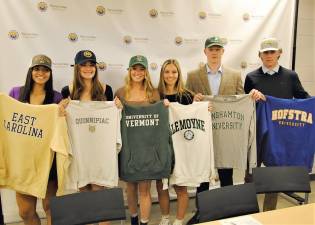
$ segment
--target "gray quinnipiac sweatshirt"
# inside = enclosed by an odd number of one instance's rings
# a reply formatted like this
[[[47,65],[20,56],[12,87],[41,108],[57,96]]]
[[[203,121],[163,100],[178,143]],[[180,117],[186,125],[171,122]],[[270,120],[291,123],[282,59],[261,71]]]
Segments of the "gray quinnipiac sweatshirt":
[[[119,156],[119,172],[122,180],[131,182],[145,180],[155,180],[169,177],[171,172],[172,159],[173,155],[173,150],[169,126],[169,118],[168,109],[163,105],[163,101],[145,106],[133,106],[125,104],[122,113],[121,129],[122,141],[122,149]]]

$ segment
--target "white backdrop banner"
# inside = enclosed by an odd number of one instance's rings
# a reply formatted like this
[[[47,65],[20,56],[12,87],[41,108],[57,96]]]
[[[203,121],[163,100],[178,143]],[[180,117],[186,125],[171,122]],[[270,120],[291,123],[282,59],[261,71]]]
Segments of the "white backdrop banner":
[[[188,71],[196,68],[206,61],[203,49],[206,38],[216,35],[224,38],[226,43],[223,63],[241,71],[244,77],[246,73],[258,67],[260,62],[258,56],[259,44],[262,39],[268,37],[277,37],[280,41],[280,45],[284,50],[280,60],[282,65],[291,68],[295,0],[289,0],[157,0],[153,1],[141,0],[51,0],[44,1],[25,0],[1,0],[0,15],[1,56],[0,65],[0,91],[8,93],[11,87],[24,84],[31,58],[36,54],[45,54],[53,59],[54,88],[60,91],[62,87],[69,84],[72,79],[74,57],[77,51],[87,49],[94,51],[100,64],[100,79],[113,87],[114,91],[122,85],[130,57],[136,54],[143,54],[148,58],[153,82],[157,86],[161,64],[168,58],[175,58],[179,60],[185,78]],[[16,211],[5,211],[6,221],[18,215]]]
[[[203,52],[205,38],[215,35],[221,36],[226,41],[224,63],[242,71],[243,75],[259,66],[258,50],[260,41],[264,38],[272,36],[279,39],[284,52],[281,58],[281,63],[285,66],[290,67],[294,18],[294,0],[283,1],[279,0],[159,0],[152,1],[142,0],[59,0],[42,1],[25,0],[1,0],[0,15],[1,49],[2,55],[0,63],[0,91],[7,93],[12,86],[20,85],[24,83],[28,67],[32,56],[36,54],[46,54],[52,58],[53,62],[54,86],[58,91],[72,80],[72,69],[69,65],[73,63],[76,52],[83,49],[90,49],[96,53],[97,59],[101,64],[100,78],[115,90],[122,85],[129,59],[132,55],[141,54],[147,56],[150,66],[150,72],[155,85],[157,85],[160,67],[164,60],[171,58],[179,59],[185,77],[187,72],[198,67],[205,59]]]

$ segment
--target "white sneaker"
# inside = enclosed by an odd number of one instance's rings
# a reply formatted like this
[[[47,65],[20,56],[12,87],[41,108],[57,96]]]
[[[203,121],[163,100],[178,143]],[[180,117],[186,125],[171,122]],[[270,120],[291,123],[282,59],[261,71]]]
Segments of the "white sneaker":
[[[170,222],[169,218],[162,218],[159,224],[160,225],[171,225]]]
[[[176,218],[173,224],[174,225],[183,225],[183,220],[178,220]]]

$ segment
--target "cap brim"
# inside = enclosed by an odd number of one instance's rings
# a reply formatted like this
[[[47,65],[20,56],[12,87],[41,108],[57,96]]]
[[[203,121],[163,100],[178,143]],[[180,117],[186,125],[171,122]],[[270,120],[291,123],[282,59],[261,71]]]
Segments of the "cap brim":
[[[264,48],[266,49],[262,49],[259,51],[260,53],[268,51],[277,51],[280,49],[276,48]]]
[[[95,61],[90,59],[85,59],[75,64],[80,64],[78,65],[88,62],[92,62],[96,64],[99,64]]]
[[[216,46],[224,48],[225,47],[221,44],[215,43],[213,43],[208,45],[204,48],[209,48],[213,46]]]
[[[144,67],[146,70],[148,68],[146,64],[138,62],[134,63],[128,66],[130,67],[128,69],[131,67],[135,66],[136,65],[140,65]]]
[[[40,64],[33,64],[33,66],[32,64],[30,68],[32,68],[36,66],[43,66],[50,69],[51,71],[51,66]]]

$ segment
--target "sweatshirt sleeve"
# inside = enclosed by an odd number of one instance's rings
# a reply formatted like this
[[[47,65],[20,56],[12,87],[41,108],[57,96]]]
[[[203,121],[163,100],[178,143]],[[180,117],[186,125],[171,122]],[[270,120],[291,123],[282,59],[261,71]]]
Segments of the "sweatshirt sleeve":
[[[209,181],[210,185],[214,186],[216,182],[215,180],[216,176],[215,168],[214,155],[213,139],[212,126],[212,121],[211,112],[209,112],[210,123],[209,136],[212,138],[209,138],[210,154],[210,174]]]
[[[236,93],[234,93],[238,95],[240,94],[244,94],[245,92],[244,93],[244,88],[241,76],[241,74],[239,71],[236,75],[236,81],[237,79],[236,84]]]
[[[256,110],[256,134],[257,154],[257,162],[258,166],[260,166],[263,160],[263,152],[264,140],[266,137],[268,133],[267,116],[267,114],[266,109],[268,100],[268,96],[266,96],[266,101],[260,101],[257,103]]]
[[[66,194],[66,191],[74,192],[77,191],[76,182],[76,176],[70,176],[70,169],[72,158],[72,154],[70,144],[68,137],[68,133],[66,121],[65,117],[58,117],[54,137],[51,146],[52,150],[56,152],[57,167],[58,185],[57,196]]]
[[[186,87],[187,89],[194,92],[192,82],[192,76],[189,72],[187,76]]]
[[[293,88],[294,94],[294,98],[303,99],[311,97],[308,92],[305,91],[299,79],[297,74],[294,72],[292,75],[292,79],[293,79],[292,83],[294,87]]]
[[[249,171],[250,175],[252,173],[252,169],[256,167],[257,167],[257,153],[256,134],[256,114],[255,103],[252,99],[252,114],[250,122],[249,132],[248,145],[248,155]]]
[[[245,93],[248,94],[249,94],[252,89],[254,88],[252,82],[252,81],[249,75],[247,75],[245,79],[244,88]]]
[[[119,109],[118,108],[117,117],[118,117],[117,120],[117,125],[116,123],[117,129],[117,131],[116,148],[118,154],[121,150],[122,144],[121,131],[121,127],[120,123],[121,124],[122,113],[121,111],[123,110]]]

